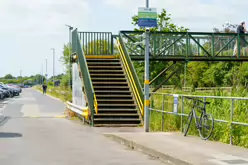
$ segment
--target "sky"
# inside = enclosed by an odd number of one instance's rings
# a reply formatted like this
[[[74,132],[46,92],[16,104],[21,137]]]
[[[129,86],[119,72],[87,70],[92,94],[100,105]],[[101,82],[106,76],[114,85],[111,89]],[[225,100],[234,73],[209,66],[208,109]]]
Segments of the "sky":
[[[112,32],[117,34],[119,30],[131,30],[134,28],[131,22],[131,17],[138,13],[138,7],[145,7],[145,0],[0,0],[0,46],[1,50],[0,63],[0,78],[9,73],[15,76],[20,76],[20,70],[22,70],[22,76],[28,76],[42,73],[42,65],[44,74],[46,70],[45,60],[47,57],[47,65],[48,77],[52,76],[53,72],[53,53],[51,48],[55,48],[55,75],[65,72],[63,66],[59,60],[62,54],[64,44],[67,44],[69,39],[69,31],[65,24],[68,24],[78,29],[78,31],[97,31]],[[248,21],[246,13],[247,0],[241,0],[235,3],[235,0],[150,0],[149,6],[157,9],[158,12],[164,9],[171,14],[172,20],[176,25],[187,27],[190,31],[205,32],[212,32],[214,27],[220,27],[226,21],[237,24],[242,20]]]

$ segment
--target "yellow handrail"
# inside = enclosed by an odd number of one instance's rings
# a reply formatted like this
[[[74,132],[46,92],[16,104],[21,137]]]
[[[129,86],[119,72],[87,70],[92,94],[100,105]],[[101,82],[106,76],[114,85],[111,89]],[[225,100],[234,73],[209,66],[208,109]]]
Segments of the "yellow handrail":
[[[136,99],[138,104],[138,106],[142,115],[144,115],[144,108],[141,97],[139,94],[138,89],[137,91],[137,87],[132,74],[130,68],[128,66],[127,60],[125,56],[122,48],[118,39],[117,40],[117,47],[120,53],[120,55],[122,59],[124,65],[124,69],[126,70],[129,80],[130,78],[130,83],[134,93]]]
[[[94,105],[96,114],[98,114],[98,105],[95,93],[94,96]]]

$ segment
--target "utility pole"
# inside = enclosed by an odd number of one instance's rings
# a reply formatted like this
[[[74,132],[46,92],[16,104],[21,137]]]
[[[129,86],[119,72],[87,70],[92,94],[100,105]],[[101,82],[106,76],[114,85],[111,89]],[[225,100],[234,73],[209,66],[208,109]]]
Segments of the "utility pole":
[[[69,60],[70,58],[69,63],[69,69],[70,67],[69,72],[69,89],[71,89],[72,85],[71,77],[71,73],[72,67],[70,59],[71,61],[71,53],[72,55],[71,50],[71,32],[73,29],[73,27],[69,25],[66,24],[65,27],[66,25],[69,29]]]
[[[53,86],[55,86],[55,49],[54,48],[50,48],[53,50]]]
[[[144,78],[145,76],[144,87],[144,119],[144,124],[145,132],[149,132],[149,117],[150,119],[149,107],[150,103],[149,98],[149,83],[150,85],[149,78],[149,54],[150,44],[149,40],[150,30],[149,28],[146,28],[145,35],[145,73]],[[149,0],[146,0],[146,8],[149,8]]]

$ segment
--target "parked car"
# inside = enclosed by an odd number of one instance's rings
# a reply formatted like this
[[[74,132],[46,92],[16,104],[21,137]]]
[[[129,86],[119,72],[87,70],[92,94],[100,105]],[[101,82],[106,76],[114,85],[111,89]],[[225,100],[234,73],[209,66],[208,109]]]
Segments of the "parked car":
[[[12,87],[18,90],[19,94],[20,93],[22,92],[22,88],[17,85],[12,84],[8,84],[8,86]]]
[[[4,100],[5,96],[4,98],[4,94],[1,90],[0,93],[0,100]]]
[[[8,98],[11,97],[11,93],[7,90],[0,87],[0,91],[4,94],[4,98]]]

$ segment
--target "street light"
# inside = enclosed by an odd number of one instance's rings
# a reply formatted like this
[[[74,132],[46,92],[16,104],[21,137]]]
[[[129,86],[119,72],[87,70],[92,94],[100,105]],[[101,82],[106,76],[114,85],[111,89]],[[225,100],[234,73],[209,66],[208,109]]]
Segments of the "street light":
[[[53,48],[50,49],[53,51],[53,86],[55,86],[55,77],[54,79],[55,75],[55,49]]]
[[[73,27],[69,25],[66,24],[65,27],[66,25],[69,29],[69,59],[71,59],[71,32],[73,29]],[[70,67],[69,74],[69,90],[71,87],[71,83],[72,85],[71,80],[71,68],[72,70],[71,66],[71,62],[69,60],[69,69]]]
[[[21,83],[22,71],[21,69],[20,72],[20,85]]]
[[[47,70],[47,57],[45,58],[46,66],[46,76],[45,74],[46,78],[46,84],[47,82],[47,75],[48,77]]]

